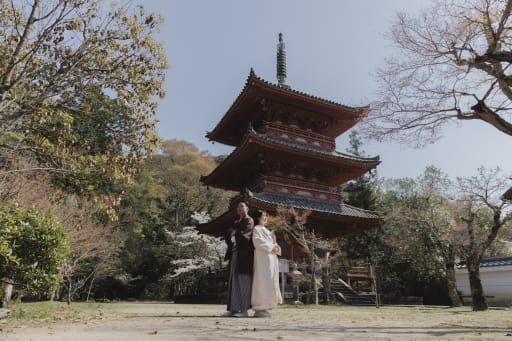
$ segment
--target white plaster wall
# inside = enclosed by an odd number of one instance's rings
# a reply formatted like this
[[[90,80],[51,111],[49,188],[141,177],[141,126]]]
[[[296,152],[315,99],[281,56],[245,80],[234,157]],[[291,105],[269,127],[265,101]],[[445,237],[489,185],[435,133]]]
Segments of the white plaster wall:
[[[512,305],[512,266],[497,266],[493,267],[484,267],[480,268],[480,275],[484,289],[484,293],[487,297],[488,304],[506,305],[508,306]],[[467,269],[456,269],[456,280],[457,288],[462,294],[464,296],[471,296]],[[464,297],[464,303],[471,302],[470,298]]]

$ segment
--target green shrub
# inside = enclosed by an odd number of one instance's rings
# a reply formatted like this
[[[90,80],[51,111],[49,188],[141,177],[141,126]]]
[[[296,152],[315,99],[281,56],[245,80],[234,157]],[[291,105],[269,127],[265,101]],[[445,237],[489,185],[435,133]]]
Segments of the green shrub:
[[[53,291],[58,285],[61,279],[59,271],[69,251],[68,237],[63,228],[51,212],[41,212],[33,207],[25,208],[13,201],[0,202],[0,276],[9,278],[19,285],[30,295],[45,295]]]

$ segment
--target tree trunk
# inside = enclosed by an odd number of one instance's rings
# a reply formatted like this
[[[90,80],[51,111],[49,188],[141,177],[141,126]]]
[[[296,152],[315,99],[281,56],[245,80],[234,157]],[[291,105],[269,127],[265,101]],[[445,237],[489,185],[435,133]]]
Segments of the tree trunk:
[[[55,287],[52,291],[50,295],[49,301],[53,302],[55,299],[56,294],[57,296],[58,287]]]
[[[7,278],[2,278],[0,281],[1,281],[2,287],[2,299],[0,307],[7,308],[11,307],[10,306],[10,301],[12,296],[13,286],[13,282],[11,279]]]
[[[93,276],[90,283],[88,290],[87,296],[86,298],[86,302],[90,301],[89,300],[92,288],[95,277]]]
[[[331,293],[330,282],[329,270],[328,266],[324,266],[322,269],[322,282],[324,289],[325,298],[325,302],[326,304],[330,304]]]
[[[312,272],[311,277],[311,284],[312,294],[314,302],[314,304],[318,305],[318,288],[316,280],[316,271],[315,260],[315,256],[313,251],[312,250],[310,254],[310,258],[311,272]]]
[[[450,303],[452,307],[460,307],[462,304],[461,299],[457,291],[456,286],[455,270],[454,267],[452,268],[447,268],[446,271],[446,275],[448,294],[450,299]]]
[[[370,274],[372,278],[372,290],[375,294],[375,303],[377,308],[381,307],[380,306],[380,302],[379,291],[377,285],[377,276],[371,261],[369,263]]]
[[[460,307],[462,304],[461,299],[457,291],[456,287],[455,264],[455,255],[452,244],[448,248],[448,254],[445,263],[446,276],[448,293],[451,303],[451,307]]]
[[[475,260],[473,257],[470,261],[468,258],[467,266],[469,278],[469,284],[470,284],[473,308],[474,311],[483,311],[489,309],[484,295],[484,292],[480,277],[479,268],[480,264],[480,260],[477,256]]]
[[[70,305],[71,301],[71,294],[72,284],[71,279],[69,279],[67,300],[67,304]]]

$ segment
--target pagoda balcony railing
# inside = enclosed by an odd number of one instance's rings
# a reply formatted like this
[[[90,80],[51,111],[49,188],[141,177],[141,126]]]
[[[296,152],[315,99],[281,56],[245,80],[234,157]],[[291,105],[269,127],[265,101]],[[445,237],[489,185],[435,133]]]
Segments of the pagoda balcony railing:
[[[268,175],[260,178],[256,183],[251,189],[253,191],[259,191],[263,190],[270,185],[270,186],[275,187],[279,187],[293,189],[297,191],[305,190],[310,192],[314,197],[327,200],[332,200],[333,197],[341,201],[343,200],[343,195],[338,191],[336,187],[333,187],[313,182],[276,176],[268,176]]]
[[[329,150],[335,150],[335,143],[334,139],[325,136],[308,130],[280,124],[271,123],[266,126],[266,132],[274,133],[278,133],[276,137],[281,137],[282,134],[292,134],[294,138],[304,139],[306,143],[310,144],[318,146],[310,141],[312,140],[321,143],[320,147],[323,147]]]
[[[292,179],[288,177],[282,177],[276,176],[268,175],[261,178],[261,180],[265,180],[270,182],[279,183],[283,183],[295,185],[301,187],[310,188],[321,191],[331,193],[340,194],[336,192],[337,188],[315,182],[314,180],[309,181],[307,180],[296,179]]]

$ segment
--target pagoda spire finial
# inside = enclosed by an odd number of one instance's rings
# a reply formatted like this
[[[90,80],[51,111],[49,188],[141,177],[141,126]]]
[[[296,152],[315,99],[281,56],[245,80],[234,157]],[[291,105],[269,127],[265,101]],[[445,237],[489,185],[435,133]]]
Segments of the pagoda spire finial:
[[[277,45],[277,75],[278,85],[285,88],[291,88],[285,83],[286,81],[286,58],[285,45],[283,41],[282,34],[283,33],[279,33],[279,42]]]

